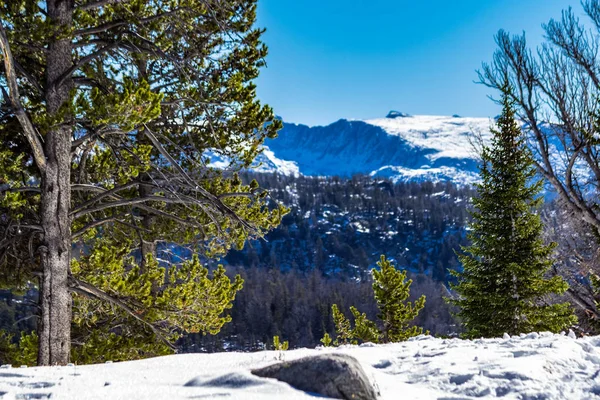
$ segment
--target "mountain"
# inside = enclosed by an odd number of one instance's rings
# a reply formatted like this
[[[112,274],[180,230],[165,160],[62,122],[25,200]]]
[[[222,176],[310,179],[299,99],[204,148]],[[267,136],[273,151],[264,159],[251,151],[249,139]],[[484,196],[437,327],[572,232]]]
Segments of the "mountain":
[[[286,175],[331,176],[349,177],[358,174],[389,178],[395,181],[450,181],[460,185],[470,184],[478,180],[477,157],[471,142],[474,133],[479,133],[485,138],[489,137],[490,120],[486,118],[466,118],[458,116],[412,116],[392,110],[385,118],[366,120],[341,120],[326,126],[311,127],[300,124],[285,123],[278,138],[265,142],[265,153],[260,156],[258,170],[262,172],[278,172]]]

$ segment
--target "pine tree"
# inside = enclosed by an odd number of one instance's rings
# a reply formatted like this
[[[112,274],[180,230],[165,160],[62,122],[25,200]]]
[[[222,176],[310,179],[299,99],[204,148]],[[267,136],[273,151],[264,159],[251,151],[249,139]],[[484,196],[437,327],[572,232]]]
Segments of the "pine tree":
[[[277,335],[273,337],[273,350],[278,351],[285,351],[289,349],[289,342],[287,341],[281,342],[279,336],[277,336]]]
[[[214,310],[221,309],[220,296],[207,295],[219,304],[207,314],[189,307],[191,296],[203,297],[205,293],[188,293],[189,289],[204,287],[192,277],[179,277],[174,282],[166,269],[156,267],[157,247],[161,242],[187,245],[191,252],[207,257],[222,256],[232,247],[241,248],[248,238],[258,238],[280,222],[284,208],[269,206],[265,191],[255,182],[243,184],[235,172],[251,165],[267,137],[274,138],[281,125],[270,108],[257,100],[255,82],[268,51],[260,38],[265,30],[255,27],[257,0],[198,1],[194,0],[124,0],[114,1],[68,0],[15,0],[0,2],[0,88],[4,94],[0,107],[0,237],[0,278],[14,288],[28,281],[37,282],[40,292],[38,335],[40,365],[67,364],[70,356],[72,321],[85,328],[93,326],[102,331],[78,338],[78,343],[85,343],[87,338],[112,338],[111,333],[124,342],[132,338],[126,334],[135,328],[137,338],[149,338],[133,345],[152,349],[152,343],[169,341],[170,332],[207,326],[209,334],[216,327]],[[93,264],[95,269],[72,268],[73,248],[106,253],[106,241],[117,247],[112,252],[139,255],[134,262],[115,273],[100,263]],[[128,270],[140,270],[140,291],[127,289]],[[230,161],[225,172],[212,166],[209,155],[218,155]],[[181,268],[204,274],[196,261]],[[99,319],[93,315],[99,301],[103,303]],[[184,283],[181,294],[170,286]],[[208,315],[206,323],[196,323],[201,315]],[[74,326],[78,335],[86,331]],[[109,317],[114,308],[118,318]]]
[[[421,309],[423,309],[425,304],[425,296],[422,296],[413,303],[405,301],[410,297],[410,287],[412,280],[406,280],[406,271],[399,271],[382,255],[377,265],[381,268],[378,270],[373,270],[373,277],[374,281],[373,286],[374,294],[379,310],[378,318],[382,321],[383,325],[381,332],[381,342],[386,343],[404,341],[411,337],[419,335],[423,333],[423,328],[415,326],[410,327],[409,325],[412,320],[417,317]]]
[[[410,322],[417,317],[420,311],[425,305],[425,296],[421,296],[418,300],[412,303],[406,301],[409,297],[412,280],[406,280],[406,271],[399,271],[382,255],[378,264],[380,270],[373,270],[373,289],[379,312],[377,316],[381,322],[381,328],[374,322],[368,319],[366,313],[360,313],[356,307],[351,306],[350,310],[354,318],[354,329],[352,324],[339,309],[336,304],[332,304],[332,312],[336,334],[334,345],[347,344],[356,344],[360,342],[384,343],[405,341],[409,338],[423,333],[423,328],[415,326],[410,327]]]
[[[337,305],[333,303],[332,308],[332,315],[334,323],[336,333],[336,337],[333,343],[336,346],[346,344],[352,344],[356,343],[354,337],[352,330],[351,323],[339,309]]]
[[[560,276],[545,277],[554,262],[551,257],[555,244],[544,244],[542,237],[543,225],[536,210],[544,200],[540,195],[544,182],[535,179],[536,174],[531,153],[526,147],[522,132],[516,121],[509,84],[505,82],[502,99],[502,113],[497,122],[497,128],[492,128],[493,139],[490,145],[482,148],[481,183],[477,185],[478,196],[473,199],[474,209],[468,237],[472,243],[459,258],[463,266],[462,272],[452,271],[459,281],[452,287],[460,297],[448,300],[459,307],[458,315],[466,328],[465,337],[497,337],[504,333],[515,334],[537,331],[560,331],[577,322],[568,303],[550,304],[551,294],[563,294],[569,286]]]
[[[357,308],[351,305],[350,310],[353,315],[354,319],[354,328],[352,331],[352,335],[355,341],[377,343],[379,339],[380,334],[376,324],[368,319],[365,313],[360,313]]]
[[[320,341],[323,345],[325,347],[330,347],[332,343],[332,340],[329,334],[329,333],[326,332],[323,337]]]

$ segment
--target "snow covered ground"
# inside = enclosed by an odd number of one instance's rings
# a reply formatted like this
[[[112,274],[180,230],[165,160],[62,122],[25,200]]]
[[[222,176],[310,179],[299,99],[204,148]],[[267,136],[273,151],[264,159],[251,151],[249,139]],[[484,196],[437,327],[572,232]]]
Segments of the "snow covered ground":
[[[576,399],[600,399],[600,336],[574,339],[574,335],[532,334],[517,337],[468,341],[456,339],[443,339],[421,336],[401,344],[349,346],[338,348],[303,349],[284,352],[193,354],[176,355],[140,361],[97,365],[42,368],[0,368],[0,396],[1,400],[26,399],[228,399],[310,399],[315,397],[292,388],[285,383],[253,376],[249,371],[278,361],[278,356],[290,360],[326,352],[342,352],[356,357],[379,390],[383,399],[420,399],[455,400],[500,398],[525,400]]]

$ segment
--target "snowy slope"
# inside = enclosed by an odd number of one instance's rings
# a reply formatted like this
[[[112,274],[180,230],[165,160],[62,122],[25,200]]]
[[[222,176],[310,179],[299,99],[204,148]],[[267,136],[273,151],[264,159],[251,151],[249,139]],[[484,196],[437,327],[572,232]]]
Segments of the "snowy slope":
[[[267,141],[266,146],[270,149],[262,170],[288,173],[292,164],[298,168],[292,173],[317,176],[351,176],[355,174],[390,177],[395,180],[412,180],[453,181],[460,184],[468,184],[477,180],[477,158],[469,139],[473,132],[480,132],[489,137],[490,120],[486,118],[472,118],[433,116],[409,116],[399,113],[390,113],[388,118],[365,120],[340,120],[327,126],[312,127],[286,123],[276,139]],[[275,159],[280,163],[286,163],[284,168],[277,167]]]
[[[533,333],[519,337],[468,341],[456,339],[435,339],[428,336],[421,336],[400,344],[350,346],[334,349],[303,349],[285,352],[186,354],[139,361],[76,367],[16,368],[0,368],[0,399],[40,399],[45,398],[73,400],[86,399],[245,399],[312,399],[316,398],[278,381],[254,377],[249,370],[276,362],[280,355],[289,360],[325,352],[342,352],[356,357],[381,393],[381,399],[436,399],[440,400],[461,399],[569,399],[600,399],[600,336],[576,339],[572,336]]]

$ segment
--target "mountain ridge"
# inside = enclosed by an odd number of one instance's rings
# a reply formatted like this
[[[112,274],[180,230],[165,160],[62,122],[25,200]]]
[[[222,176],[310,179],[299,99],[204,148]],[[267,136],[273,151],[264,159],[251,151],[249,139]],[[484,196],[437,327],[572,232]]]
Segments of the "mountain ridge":
[[[268,139],[265,143],[265,152],[257,159],[256,170],[260,172],[278,172],[285,175],[330,176],[350,177],[357,174],[389,178],[395,181],[450,181],[460,185],[472,184],[478,181],[478,158],[471,142],[475,131],[487,140],[490,134],[489,127],[491,123],[489,118],[468,118],[457,116],[412,116],[392,110],[386,118],[363,120],[342,119],[325,126],[312,126],[286,122],[277,139]]]

